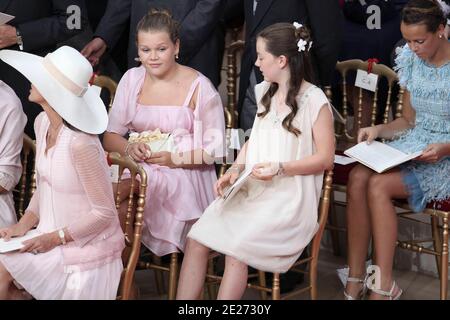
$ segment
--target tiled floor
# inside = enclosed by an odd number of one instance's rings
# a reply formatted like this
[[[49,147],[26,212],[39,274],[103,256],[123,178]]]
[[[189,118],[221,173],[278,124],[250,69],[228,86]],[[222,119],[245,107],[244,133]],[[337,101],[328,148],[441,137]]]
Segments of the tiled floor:
[[[431,300],[439,298],[439,279],[415,272],[409,271],[394,270],[395,278],[399,285],[404,291],[401,299],[412,300]],[[318,266],[318,298],[328,300],[338,300],[343,299],[341,283],[336,273],[336,269],[344,265],[346,260],[342,257],[337,257],[326,251],[322,250]],[[166,299],[166,295],[158,295],[157,293],[153,271],[137,271],[136,276],[136,283],[140,292],[140,299],[148,300],[161,299]],[[244,299],[259,299],[259,294],[254,290],[248,289],[244,295]],[[295,299],[309,299],[307,294],[299,296]]]

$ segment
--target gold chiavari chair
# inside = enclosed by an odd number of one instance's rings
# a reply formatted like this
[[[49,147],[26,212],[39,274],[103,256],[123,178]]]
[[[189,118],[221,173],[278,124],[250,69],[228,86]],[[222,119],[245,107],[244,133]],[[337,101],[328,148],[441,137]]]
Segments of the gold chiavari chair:
[[[18,186],[18,190],[16,189],[14,193],[18,196],[16,198],[17,214],[17,218],[18,220],[23,216],[25,209],[33,194],[36,189],[36,179],[35,160],[36,148],[35,141],[31,139],[28,135],[24,134],[23,137],[23,147],[21,153],[22,172],[20,180]]]
[[[356,143],[358,129],[363,125],[362,121],[363,115],[363,99],[364,89],[358,88],[358,97],[357,110],[355,107],[356,127],[351,133],[349,130],[351,118],[349,116],[349,106],[347,77],[351,72],[355,72],[360,69],[368,72],[369,62],[356,59],[336,63],[336,69],[341,77],[342,99],[342,112],[343,124],[335,121],[335,133],[337,149],[336,154],[342,154],[344,150],[350,147]],[[394,118],[400,117],[402,112],[404,88],[399,88],[395,110],[392,110],[394,90],[398,83],[398,78],[396,73],[390,68],[382,64],[373,63],[371,72],[379,76],[379,80],[375,92],[373,93],[372,100],[370,107],[370,125],[375,126],[378,116],[378,112],[382,112],[382,122],[387,123]],[[332,202],[327,229],[330,229],[334,255],[340,255],[339,236],[339,232],[346,232],[346,228],[338,226],[338,222],[335,206],[345,207],[346,203],[342,201],[336,201],[334,198],[334,190],[345,193],[350,171],[357,163],[346,165],[335,164],[334,171]],[[386,80],[388,87],[385,110],[379,111],[379,84],[383,77]],[[331,90],[325,90],[330,101],[332,101]],[[396,113],[392,116],[393,111]]]
[[[109,77],[104,75],[99,75],[94,77],[93,85],[99,86],[103,89],[107,90],[108,94],[108,98],[109,100],[107,106],[107,107],[108,114],[113,104],[115,95],[117,88],[118,84],[113,80]]]
[[[238,55],[244,48],[244,41],[240,40],[236,40],[226,47],[226,72],[227,102],[224,110],[226,133],[226,143],[229,147],[231,138],[231,131],[237,128],[237,118],[238,120],[237,103],[238,81],[239,77],[238,66]],[[222,176],[228,167],[224,162],[224,165],[220,166],[218,176]],[[229,150],[227,147],[227,153]]]
[[[307,291],[310,291],[310,297],[313,301],[317,299],[317,267],[319,255],[320,245],[323,234],[328,217],[332,187],[332,183],[333,171],[326,171],[324,175],[324,180],[322,188],[322,194],[319,205],[318,220],[319,227],[317,232],[308,246],[309,252],[308,258],[299,260],[291,267],[290,271],[301,273],[309,274],[309,284],[305,287],[299,288],[289,293],[282,296],[280,292],[280,282],[279,273],[274,273],[271,286],[267,285],[265,276],[265,272],[257,271],[257,274],[250,274],[247,288],[255,289],[261,292],[261,296],[264,300],[270,293],[273,300],[288,299]],[[208,271],[206,277],[208,281],[205,283],[209,286],[213,283],[218,283],[222,280],[222,276],[215,274],[213,268],[208,267]],[[305,271],[298,267],[306,263],[309,269]],[[249,281],[257,276],[258,284]],[[220,255],[216,253],[212,253],[210,258],[215,258]]]
[[[126,247],[122,256],[124,264],[124,269],[122,273],[117,299],[128,300],[132,297],[132,287],[134,276],[140,253],[143,218],[143,214],[145,206],[145,202],[147,183],[147,175],[144,169],[129,157],[123,157],[116,153],[108,153],[107,158],[109,165],[118,167],[118,181],[115,190],[115,196],[116,208],[119,209],[122,204],[126,204],[126,212],[125,221],[120,221],[125,235],[125,241]],[[120,186],[122,173],[126,168],[131,174],[131,182],[129,190],[126,191],[126,194],[122,194],[123,190]]]
[[[406,210],[398,214],[399,218],[405,219],[409,222],[428,225],[431,227],[431,238],[423,239],[416,239],[413,231],[410,239],[397,239],[397,246],[420,254],[424,253],[435,256],[437,269],[440,280],[440,300],[446,300],[448,295],[448,278],[449,256],[449,227],[450,205],[450,200],[444,201],[435,201],[428,204],[425,210],[421,213],[413,213],[406,201],[394,201],[396,206]],[[424,221],[420,216],[425,216],[430,218],[430,222]]]

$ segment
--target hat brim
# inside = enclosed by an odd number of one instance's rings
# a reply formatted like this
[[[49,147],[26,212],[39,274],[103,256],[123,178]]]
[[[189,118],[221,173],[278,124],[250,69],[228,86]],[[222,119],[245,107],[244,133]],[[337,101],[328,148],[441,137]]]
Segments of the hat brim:
[[[108,123],[108,117],[105,106],[103,102],[96,91],[90,85],[86,92],[82,97],[78,97],[58,82],[45,68],[43,64],[43,58],[39,56],[23,52],[12,50],[0,50],[0,59],[14,68],[21,73],[32,83],[47,102],[63,119],[76,128],[84,132],[92,134],[100,134],[105,131]]]

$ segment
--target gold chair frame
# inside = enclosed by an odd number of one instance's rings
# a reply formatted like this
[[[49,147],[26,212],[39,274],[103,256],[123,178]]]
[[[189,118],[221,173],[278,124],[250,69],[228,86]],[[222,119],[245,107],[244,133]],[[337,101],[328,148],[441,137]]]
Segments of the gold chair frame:
[[[35,163],[36,145],[34,140],[24,133],[23,136],[23,147],[21,152],[22,172],[18,188],[19,196],[17,210],[17,218],[20,219],[24,214],[25,208],[34,193],[36,189],[36,174]],[[28,181],[27,170],[30,160],[32,169],[31,174],[30,181]]]
[[[104,88],[108,91],[109,95],[109,102],[107,108],[108,114],[111,109],[113,104],[118,84],[113,80],[109,77],[104,75],[99,75],[94,78],[93,84],[102,88]]]
[[[120,205],[120,189],[121,177],[124,170],[128,169],[131,175],[131,186],[128,196],[124,235],[125,233],[125,243],[127,247],[132,249],[124,267],[121,278],[119,289],[119,293],[117,299],[126,300],[130,299],[133,280],[140,253],[141,242],[143,221],[143,214],[145,206],[145,202],[147,183],[147,175],[144,169],[129,157],[123,157],[118,153],[114,152],[108,154],[108,160],[110,164],[119,166],[119,180],[117,186],[117,190],[115,197],[116,208],[119,209]],[[139,187],[137,195],[137,199],[135,202],[135,188],[138,183]],[[134,213],[133,208],[136,204],[136,209]]]

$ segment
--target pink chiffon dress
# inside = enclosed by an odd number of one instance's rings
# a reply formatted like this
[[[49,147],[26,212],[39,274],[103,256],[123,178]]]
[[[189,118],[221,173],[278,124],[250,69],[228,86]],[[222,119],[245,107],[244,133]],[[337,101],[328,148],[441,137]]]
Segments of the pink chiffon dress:
[[[123,268],[121,254],[124,247],[124,239],[114,202],[112,186],[110,182],[109,169],[103,149],[97,136],[74,131],[63,125],[58,135],[55,145],[46,151],[46,135],[51,122],[43,111],[35,120],[35,127],[37,147],[36,158],[37,188],[26,211],[34,214],[40,219],[36,229],[42,234],[65,228],[74,241],[58,246],[47,252],[37,254],[16,252],[0,254],[0,261],[17,283],[38,300],[81,299],[115,299]]]
[[[110,118],[107,131],[119,134],[123,136],[130,132],[140,132],[159,129],[164,133],[171,133],[174,139],[175,148],[179,152],[202,149],[214,157],[223,157],[224,121],[223,108],[219,94],[208,79],[200,73],[193,82],[183,104],[179,106],[140,105],[138,99],[145,75],[145,70],[143,66],[129,70],[120,81],[113,106],[110,112]],[[193,224],[201,215],[205,209],[215,198],[213,187],[216,180],[216,174],[214,165],[205,165],[196,169],[173,168],[141,162],[148,175],[148,182],[142,243],[154,254],[161,256],[184,250],[186,236]],[[194,92],[198,92],[197,103],[194,110],[188,106]]]

